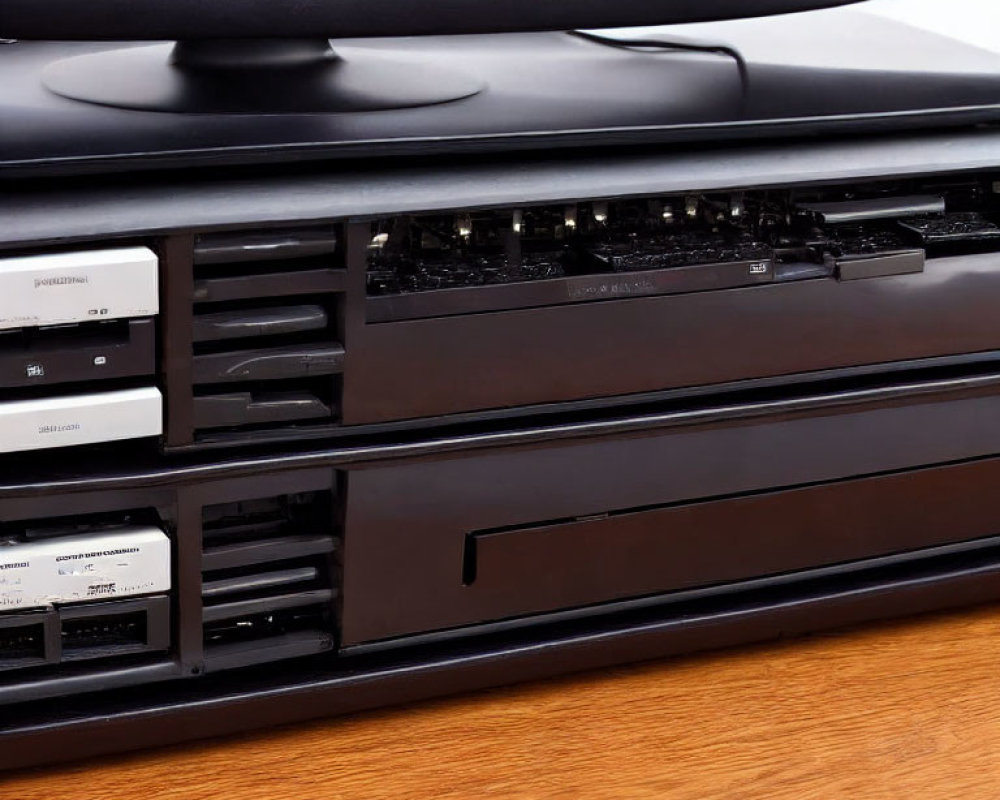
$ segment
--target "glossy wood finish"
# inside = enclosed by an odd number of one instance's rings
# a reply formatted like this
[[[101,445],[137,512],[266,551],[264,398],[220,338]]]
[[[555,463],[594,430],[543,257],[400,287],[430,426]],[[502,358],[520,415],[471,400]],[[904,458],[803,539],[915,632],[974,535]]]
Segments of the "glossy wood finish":
[[[478,534],[467,545],[466,606],[481,603],[510,612],[535,613],[617,599],[812,568],[994,535],[1000,518],[1000,497],[990,489],[1000,477],[1000,469],[985,469],[977,462],[939,470],[920,470],[903,474],[773,492],[711,502],[686,503],[647,510],[594,516],[572,521]]]
[[[996,598],[1000,588],[991,577],[1000,560],[995,552],[957,562],[949,554],[921,552],[922,564],[866,578],[870,590],[886,598],[857,593],[856,575],[794,575],[795,582],[769,594],[743,581],[778,573],[995,536],[990,498],[1000,462],[994,459],[860,481],[856,477],[982,458],[999,450],[997,375],[986,374],[604,423],[604,429],[570,426],[421,443],[416,449],[386,446],[157,469],[122,477],[112,472],[60,484],[16,484],[26,470],[0,484],[0,519],[12,521],[101,512],[156,508],[176,546],[176,647],[166,673],[92,671],[7,684],[0,700],[37,699],[186,676],[189,684],[119,695],[79,706],[71,726],[60,703],[27,708],[0,723],[0,768],[218,733],[386,704],[581,668],[585,657],[595,666],[758,639],[882,616]],[[516,638],[496,639],[497,626],[471,629],[479,639],[434,651],[403,650],[381,659],[298,665],[246,678],[201,682],[209,661],[201,648],[201,507],[213,504],[332,488],[337,464],[346,489],[343,614],[340,641],[349,656],[384,640],[546,612],[624,600],[652,612],[649,595],[722,583],[712,606],[692,610],[675,604],[644,617],[618,618],[621,605],[566,627],[533,627]],[[619,523],[608,535],[633,551],[593,583],[592,546],[565,543],[564,589],[543,585],[559,573],[553,566],[533,583],[529,564],[544,564],[542,549],[506,567],[508,582],[484,569],[483,584],[461,585],[466,534],[612,512]],[[685,530],[705,527],[711,540],[685,535],[681,518],[701,516]],[[654,521],[637,529],[626,518],[645,513]],[[830,489],[784,490],[833,481]],[[913,493],[925,498],[918,510],[911,508]]]
[[[975,443],[992,453],[992,423],[978,427],[997,413],[995,397],[965,398],[943,395],[739,420],[713,425],[689,425],[640,437],[601,438],[546,446],[497,448],[430,461],[390,463],[350,472],[347,502],[343,639],[349,645],[685,587],[786,571],[997,533],[990,516],[971,522],[969,497],[951,506],[944,498],[972,489],[971,498],[991,491],[992,482],[978,466],[954,476],[947,470],[930,478],[919,523],[907,514],[911,494],[891,481],[873,491],[864,481],[846,482],[837,490],[787,494],[784,498],[723,503],[710,507],[672,505],[958,460],[956,445]],[[522,536],[522,553],[509,555],[498,577],[487,563],[482,581],[468,582],[467,537],[485,530],[536,527]],[[577,543],[568,534],[551,547],[539,525],[611,513],[612,520],[576,525]],[[877,535],[862,536],[857,521],[866,517],[865,529]],[[607,529],[604,536],[589,533],[595,526]]]
[[[827,278],[669,296],[637,298],[367,325],[352,332],[350,358],[345,376],[344,423],[348,425],[630,394],[905,360],[1000,349],[1000,332],[991,323],[994,296],[1000,291],[1000,255],[987,254],[929,260],[923,273],[842,282]]]
[[[83,790],[90,800],[119,800],[140,790],[146,800],[170,800],[177,797],[237,797],[247,800],[366,800],[373,797],[461,800],[472,797],[524,798],[728,800],[738,797],[765,797],[777,800],[836,797],[990,797],[997,789],[995,754],[1000,745],[996,708],[1000,702],[994,644],[1000,609],[993,607],[847,631],[791,642],[629,667],[188,747],[8,776],[0,792],[18,800],[77,800]]]

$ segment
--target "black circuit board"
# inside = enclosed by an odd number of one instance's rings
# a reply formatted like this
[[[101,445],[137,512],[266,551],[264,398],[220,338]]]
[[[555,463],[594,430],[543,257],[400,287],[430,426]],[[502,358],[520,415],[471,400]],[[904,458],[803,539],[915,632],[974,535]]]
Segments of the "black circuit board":
[[[844,226],[833,232],[833,236],[827,240],[825,250],[831,255],[837,257],[868,256],[904,250],[911,248],[909,241],[900,230],[871,225],[867,226],[859,225],[857,226]]]
[[[966,242],[1000,241],[1000,226],[988,220],[983,214],[975,212],[959,212],[940,215],[905,219],[898,222],[901,228],[919,237],[920,242],[927,246],[939,244]]]
[[[832,189],[799,198],[792,192],[768,192],[596,202],[423,217],[397,217],[373,223],[368,272],[368,294],[374,296],[551,280],[575,275],[628,273],[712,264],[768,262],[824,263],[824,259],[869,256],[923,248],[935,254],[951,246],[1000,245],[1000,199],[996,184],[974,183],[939,186],[897,186]],[[884,215],[832,224],[810,210],[810,204],[821,201],[849,208],[852,202],[899,195],[929,192],[939,197],[947,212],[897,218]]]
[[[603,267],[615,272],[628,272],[687,266],[768,259],[773,256],[773,250],[768,244],[756,241],[749,235],[723,235],[717,232],[689,230],[676,233],[643,233],[596,243],[585,251]]]
[[[524,282],[564,277],[566,273],[563,261],[565,255],[558,252],[522,255],[516,262],[502,254],[485,255],[473,254],[466,256],[459,254],[420,257],[401,255],[387,258],[381,264],[368,270],[368,294],[373,295],[393,294]]]

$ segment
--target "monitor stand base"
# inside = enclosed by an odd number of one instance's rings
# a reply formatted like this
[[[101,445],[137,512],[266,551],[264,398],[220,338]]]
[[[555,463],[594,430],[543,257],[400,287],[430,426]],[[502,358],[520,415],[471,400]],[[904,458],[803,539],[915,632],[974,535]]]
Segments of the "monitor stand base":
[[[485,85],[476,77],[454,72],[414,56],[388,56],[374,49],[351,47],[349,58],[337,54],[326,39],[193,41],[117,49],[63,59],[48,66],[42,76],[48,90],[67,98],[95,104],[145,111],[230,114],[356,112],[428,106],[466,98],[481,92]]]

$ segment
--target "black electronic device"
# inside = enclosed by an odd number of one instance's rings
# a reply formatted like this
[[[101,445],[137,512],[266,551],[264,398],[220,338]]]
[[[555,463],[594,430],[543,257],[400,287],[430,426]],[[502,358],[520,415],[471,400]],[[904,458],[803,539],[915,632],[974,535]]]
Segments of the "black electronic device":
[[[959,139],[941,133],[913,141],[906,165],[902,149],[893,176],[865,180],[883,154],[873,142],[836,142],[748,151],[738,166],[719,153],[704,156],[693,177],[682,170],[692,156],[620,156],[597,164],[569,158],[537,166],[516,182],[516,196],[497,196],[506,167],[371,169],[365,173],[199,183],[164,196],[157,185],[130,187],[124,198],[86,186],[0,201],[10,233],[6,245],[29,255],[60,236],[64,247],[87,255],[123,239],[157,251],[164,304],[156,323],[164,356],[156,370],[167,411],[161,447],[168,452],[357,439],[362,436],[442,434],[469,425],[550,424],[566,414],[609,414],[737,392],[855,380],[879,370],[935,370],[955,361],[991,364],[1000,346],[991,322],[998,274],[990,268],[1000,254],[1000,170],[962,170],[969,157],[991,158],[997,134],[985,130]],[[853,178],[810,185],[795,180],[800,170],[851,159]],[[58,197],[86,210],[74,216],[75,232],[47,210]],[[628,187],[628,196],[604,196],[608,173]],[[423,187],[445,179],[430,201]],[[753,176],[767,173],[772,184],[762,188]],[[288,218],[278,223],[271,215],[276,204]],[[693,178],[704,181],[698,190],[682,190]]]
[[[0,68],[0,769],[96,755],[579,670],[1000,598],[995,482],[1000,478],[1000,341],[994,303],[1000,284],[1000,57],[994,49],[889,16],[880,3],[770,1],[752,5],[763,19],[724,21],[749,11],[738,2],[263,2],[150,2],[143,15],[123,13],[123,1],[0,0]],[[951,16],[988,30],[989,8],[959,1]],[[697,19],[711,21],[627,32],[570,29]]]

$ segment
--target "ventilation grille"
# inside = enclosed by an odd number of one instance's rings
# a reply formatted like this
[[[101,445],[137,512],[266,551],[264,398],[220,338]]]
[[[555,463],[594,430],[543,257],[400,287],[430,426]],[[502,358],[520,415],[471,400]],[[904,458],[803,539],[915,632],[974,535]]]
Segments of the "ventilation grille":
[[[334,566],[337,547],[330,492],[312,492],[206,506],[203,510],[203,615],[206,670],[219,670],[314,654],[334,648],[333,611],[337,591]]]
[[[216,234],[201,236],[195,243],[192,336],[193,429],[197,432],[249,428],[253,429],[335,423],[339,417],[340,383],[344,355],[340,325],[345,278],[338,261],[336,232],[333,228]]]

